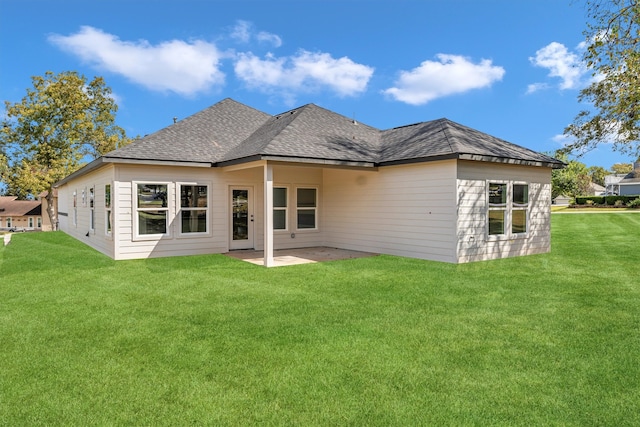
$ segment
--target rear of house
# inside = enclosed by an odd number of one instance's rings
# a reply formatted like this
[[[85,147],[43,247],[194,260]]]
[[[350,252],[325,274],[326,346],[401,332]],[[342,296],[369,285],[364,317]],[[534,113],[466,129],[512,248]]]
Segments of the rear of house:
[[[125,259],[215,253],[246,249],[265,250],[265,265],[269,265],[274,249],[325,246],[457,263],[548,252],[550,248],[550,169],[563,166],[559,161],[444,119],[381,131],[311,104],[272,117],[228,98],[195,115],[104,156],[56,184],[60,229],[115,259]]]

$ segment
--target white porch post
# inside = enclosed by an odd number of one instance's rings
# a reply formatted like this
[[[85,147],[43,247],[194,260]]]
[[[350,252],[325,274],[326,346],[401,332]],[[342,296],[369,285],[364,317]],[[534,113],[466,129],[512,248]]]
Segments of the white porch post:
[[[273,166],[267,163],[264,166],[264,266],[269,267],[274,266],[273,249]]]

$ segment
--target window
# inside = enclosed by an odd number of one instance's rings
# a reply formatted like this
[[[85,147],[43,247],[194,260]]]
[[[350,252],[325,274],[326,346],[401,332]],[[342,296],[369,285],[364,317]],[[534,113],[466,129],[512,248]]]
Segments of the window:
[[[528,211],[529,205],[528,184],[508,182],[488,182],[488,236],[505,236],[522,235],[528,233]]]
[[[513,184],[513,194],[512,217],[512,223],[511,232],[514,234],[526,233],[528,230],[528,223],[527,218],[529,202],[528,189],[528,184]]]
[[[89,190],[89,227],[90,231],[94,231],[95,229],[95,217],[94,213],[95,213],[94,187],[90,187]]]
[[[317,189],[313,188],[297,188],[296,206],[297,212],[297,229],[317,229]]]
[[[76,189],[73,193],[73,225],[76,226],[77,226],[77,191]]]
[[[161,235],[168,234],[168,184],[136,183],[136,195],[135,202],[137,235],[142,236]]]
[[[41,217],[37,217],[37,228],[42,228],[42,219]]]
[[[12,218],[7,216],[6,221],[7,228],[11,228],[12,226]]]
[[[507,206],[507,184],[503,183],[489,183],[489,198],[488,231],[489,235],[500,235],[505,233],[506,210]]]
[[[106,183],[105,188],[105,233],[110,236],[112,231],[111,218],[112,211],[111,206],[111,185]]]
[[[287,230],[287,187],[274,187],[273,192],[273,226],[274,230]]]
[[[29,228],[33,228],[34,224],[33,217],[29,217],[28,220],[28,226]]]
[[[182,184],[180,187],[180,215],[181,233],[185,234],[198,233],[208,233],[208,214],[209,210],[208,201],[208,185],[200,185]]]

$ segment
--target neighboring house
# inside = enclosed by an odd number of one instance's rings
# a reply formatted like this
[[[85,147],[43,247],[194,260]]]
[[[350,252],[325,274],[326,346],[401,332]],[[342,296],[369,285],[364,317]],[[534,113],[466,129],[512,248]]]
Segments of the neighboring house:
[[[567,205],[571,204],[572,198],[572,197],[564,195],[560,195],[558,196],[552,200],[552,204],[557,205]]]
[[[43,221],[42,208],[41,200],[19,200],[14,196],[0,196],[0,230],[30,231],[35,230],[41,230],[46,229],[46,225]]]
[[[620,190],[618,183],[627,175],[621,174],[613,174],[605,176],[605,195],[618,195]]]
[[[589,186],[589,191],[590,195],[595,195],[599,196],[605,194],[605,187],[593,182],[591,182]]]
[[[550,248],[550,217],[551,169],[565,166],[561,161],[444,119],[410,125],[382,131],[312,104],[273,116],[227,98],[202,111],[120,149],[104,155],[58,183],[58,212],[60,229],[113,258],[126,259],[226,252],[241,249],[264,250],[265,266],[273,265],[273,249],[325,246],[457,263],[548,252]]]
[[[640,161],[636,161],[634,164],[634,169],[621,180],[617,183],[619,195],[640,195]]]

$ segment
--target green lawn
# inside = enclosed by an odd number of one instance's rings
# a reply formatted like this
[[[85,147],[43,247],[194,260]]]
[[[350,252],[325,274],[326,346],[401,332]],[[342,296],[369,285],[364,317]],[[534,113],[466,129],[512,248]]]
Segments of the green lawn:
[[[386,256],[267,269],[218,255],[115,262],[61,233],[27,233],[14,235],[10,245],[0,249],[0,425],[330,425],[334,426],[481,425],[640,425],[640,214],[632,213],[552,215],[553,253],[505,260],[456,265]]]

